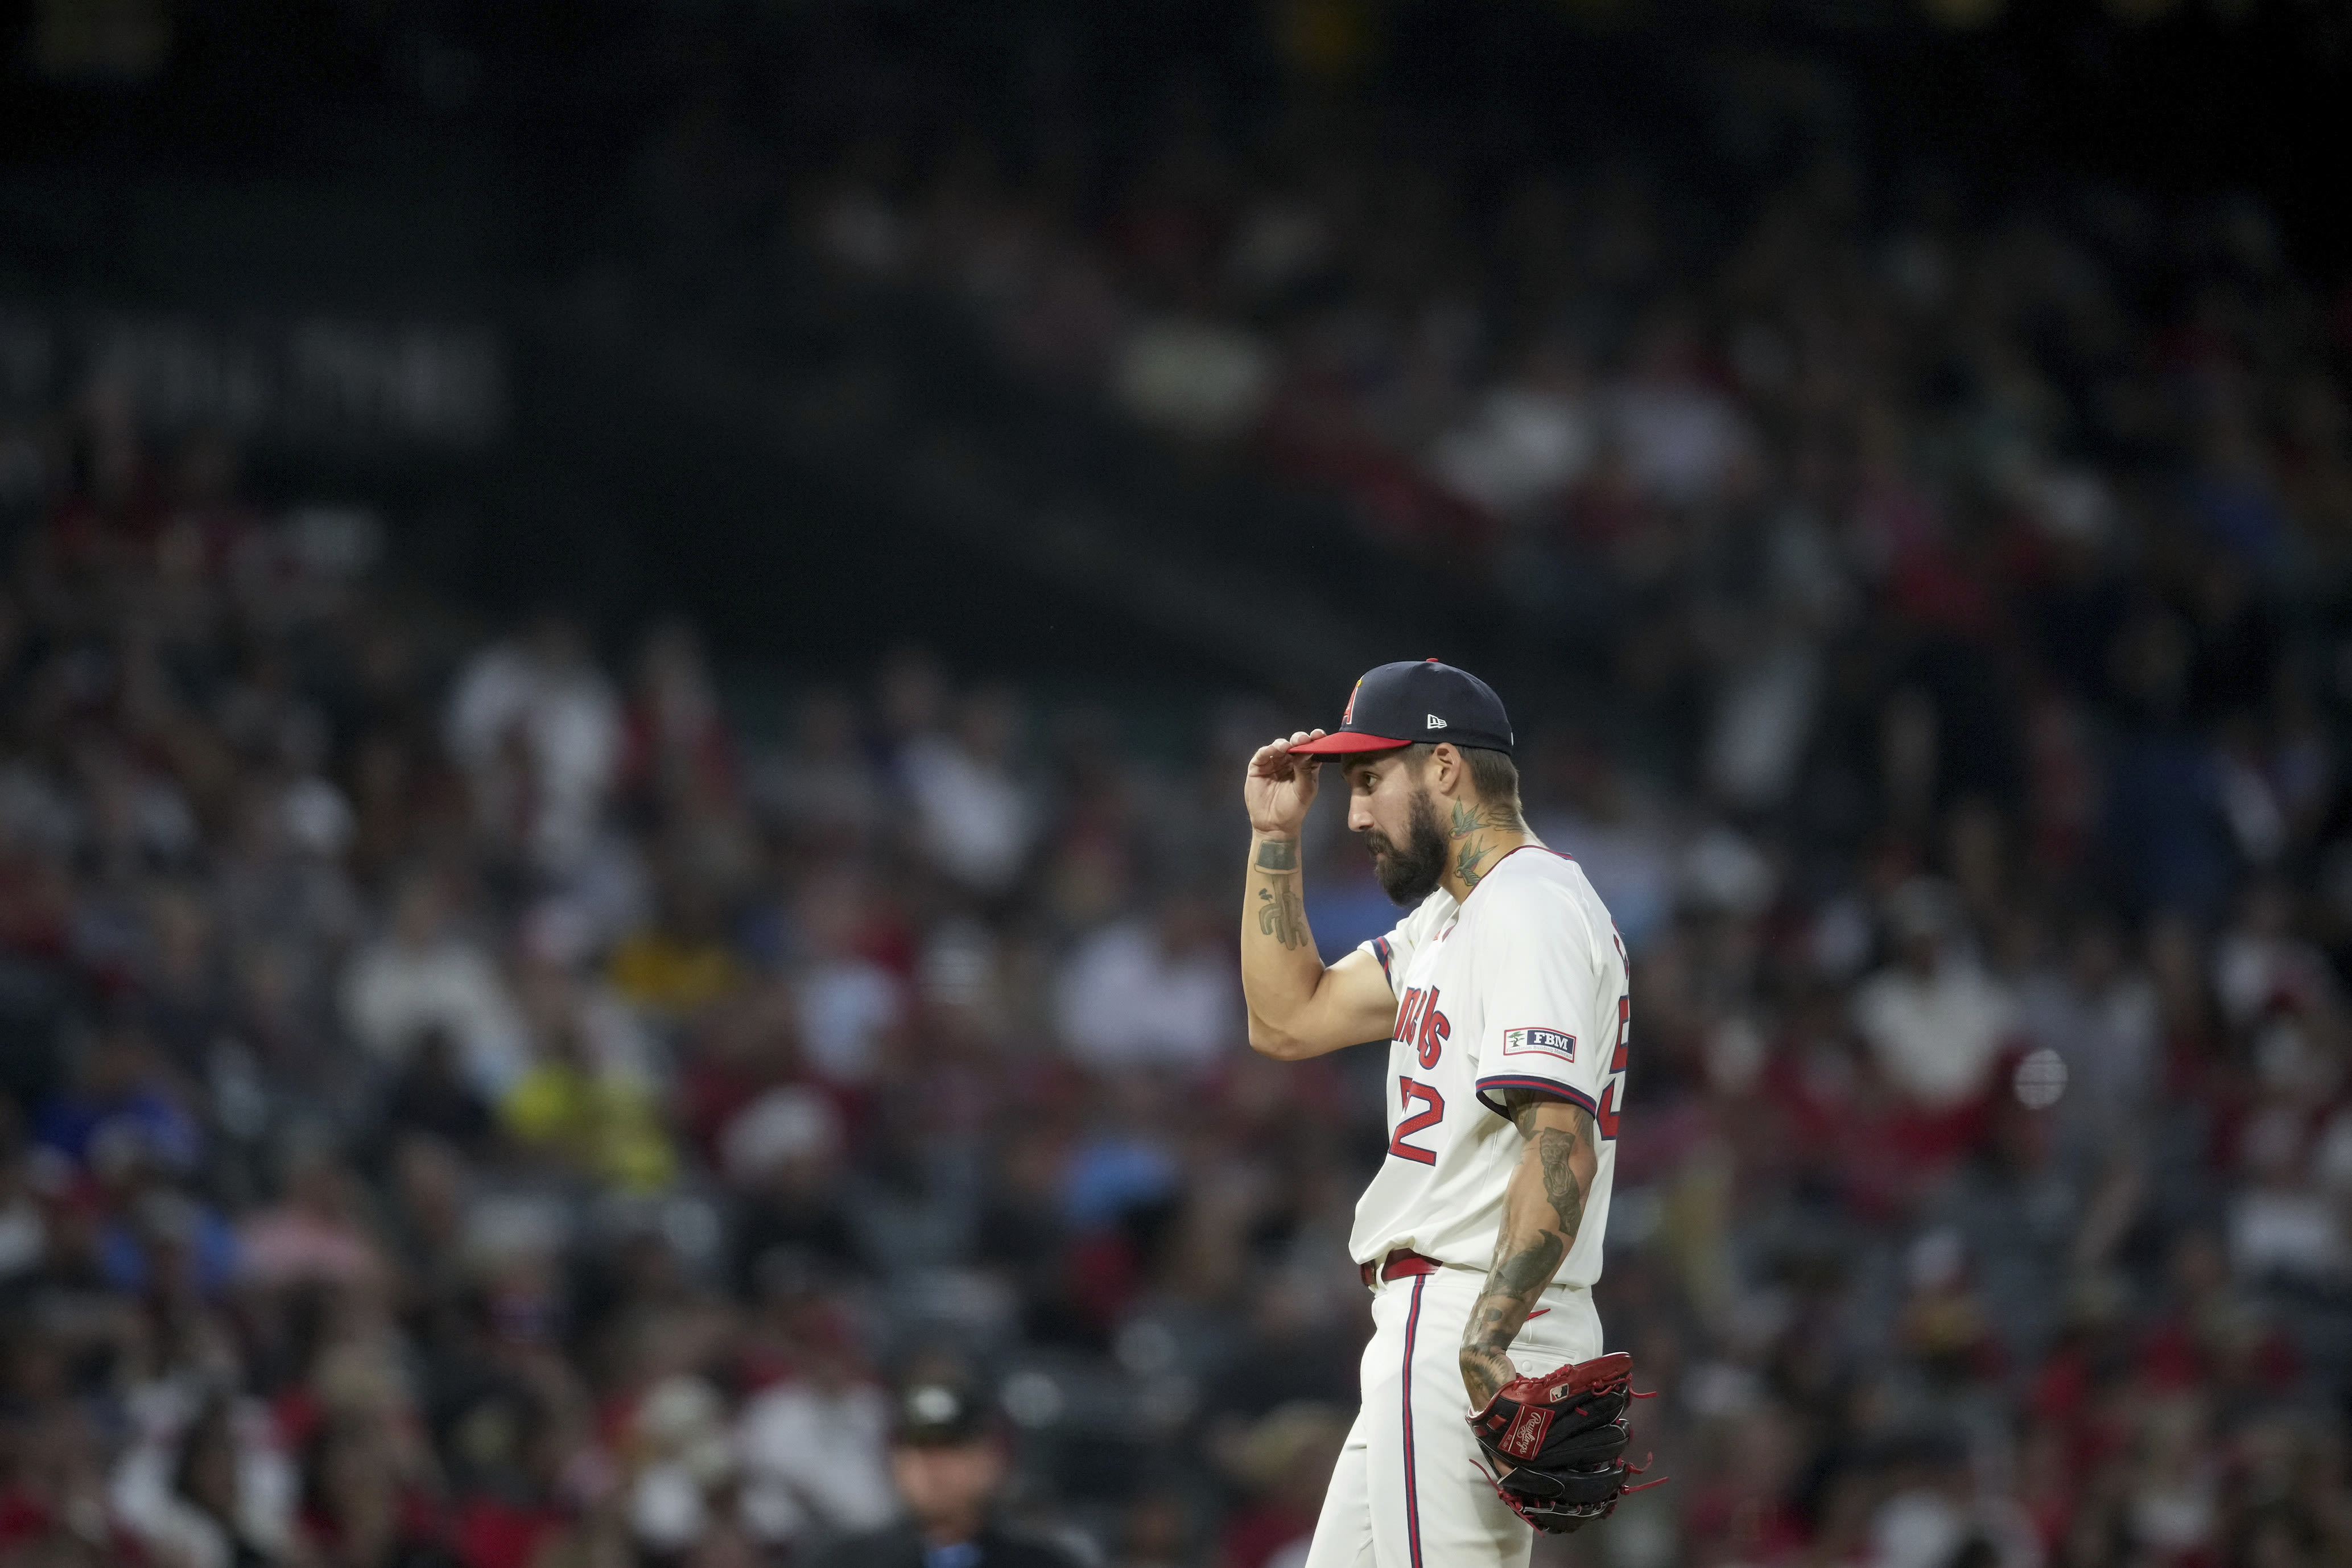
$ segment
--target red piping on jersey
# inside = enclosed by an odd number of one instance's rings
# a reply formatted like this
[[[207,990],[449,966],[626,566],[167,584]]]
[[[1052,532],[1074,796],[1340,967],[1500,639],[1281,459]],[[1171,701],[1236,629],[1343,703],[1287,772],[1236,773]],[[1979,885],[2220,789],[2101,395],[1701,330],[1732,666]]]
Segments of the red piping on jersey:
[[[1598,1114],[1597,1102],[1581,1091],[1553,1079],[1532,1076],[1499,1075],[1475,1080],[1475,1092],[1481,1104],[1498,1115],[1508,1119],[1508,1110],[1487,1098],[1488,1089],[1527,1089],[1579,1105],[1590,1113]]]
[[[1382,969],[1384,977],[1389,978],[1393,989],[1393,977],[1391,972],[1391,947],[1385,936],[1374,938],[1371,944],[1375,955]]]
[[[1419,1529],[1412,1411],[1413,1360],[1419,1310],[1427,1274],[1414,1276],[1412,1302],[1406,1327],[1402,1386],[1405,1500],[1410,1553],[1413,1568],[1423,1568]]]

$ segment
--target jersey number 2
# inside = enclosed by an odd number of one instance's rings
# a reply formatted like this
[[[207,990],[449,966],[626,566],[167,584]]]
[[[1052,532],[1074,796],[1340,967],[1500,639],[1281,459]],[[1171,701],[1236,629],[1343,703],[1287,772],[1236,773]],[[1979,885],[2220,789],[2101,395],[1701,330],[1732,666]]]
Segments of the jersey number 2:
[[[1627,1064],[1630,1025],[1630,995],[1621,996],[1619,1027],[1596,1121],[1601,1137],[1610,1141],[1617,1138],[1623,1094],[1623,1071]]]
[[[1433,1166],[1437,1159],[1435,1152],[1405,1142],[1406,1135],[1432,1126],[1441,1121],[1444,1112],[1444,1102],[1437,1089],[1405,1076],[1400,1076],[1401,1110],[1408,1108],[1418,1099],[1426,1108],[1405,1118],[1397,1126],[1388,1149],[1389,1154]]]

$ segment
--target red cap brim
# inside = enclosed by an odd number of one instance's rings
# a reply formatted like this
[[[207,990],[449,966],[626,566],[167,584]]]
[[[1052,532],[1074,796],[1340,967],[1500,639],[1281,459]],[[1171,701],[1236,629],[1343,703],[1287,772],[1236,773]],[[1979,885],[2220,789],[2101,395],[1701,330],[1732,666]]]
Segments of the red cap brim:
[[[1368,752],[1401,748],[1414,743],[1409,741],[1344,731],[1291,745],[1288,749],[1292,754],[1327,755]]]

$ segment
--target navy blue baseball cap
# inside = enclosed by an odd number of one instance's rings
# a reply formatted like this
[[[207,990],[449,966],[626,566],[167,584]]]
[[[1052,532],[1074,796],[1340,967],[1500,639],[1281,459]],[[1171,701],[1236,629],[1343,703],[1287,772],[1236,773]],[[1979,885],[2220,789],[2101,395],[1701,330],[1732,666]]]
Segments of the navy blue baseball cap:
[[[1433,658],[1386,664],[1369,671],[1357,681],[1336,731],[1288,748],[1293,754],[1349,754],[1393,749],[1421,742],[1452,742],[1455,746],[1513,752],[1516,739],[1503,706],[1493,689],[1476,676]]]

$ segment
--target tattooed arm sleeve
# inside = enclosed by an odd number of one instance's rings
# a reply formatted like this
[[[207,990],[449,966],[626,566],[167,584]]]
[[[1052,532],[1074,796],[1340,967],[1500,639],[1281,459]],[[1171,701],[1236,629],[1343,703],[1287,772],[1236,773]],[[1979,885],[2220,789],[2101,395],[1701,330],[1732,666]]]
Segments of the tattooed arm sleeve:
[[[1507,1097],[1511,1118],[1525,1142],[1507,1192],[1505,1211],[1490,1270],[1465,1328],[1459,1361],[1473,1409],[1480,1407],[1515,1374],[1507,1352],[1577,1239],[1598,1161],[1593,1116],[1582,1106],[1529,1090],[1512,1090]]]
[[[1293,1060],[1387,1037],[1397,1005],[1385,971],[1376,954],[1360,948],[1328,967],[1321,962],[1305,911],[1300,844],[1294,838],[1260,834],[1253,840],[1246,869],[1240,937],[1241,973],[1252,1047],[1265,1055]]]

